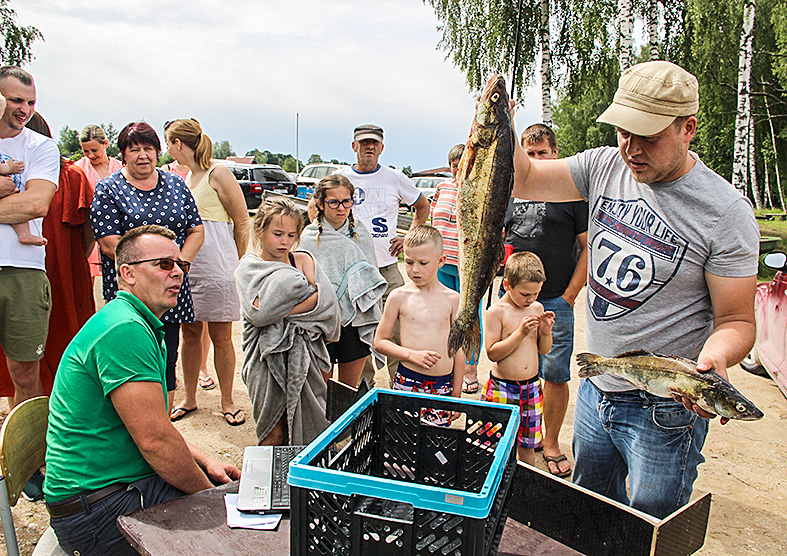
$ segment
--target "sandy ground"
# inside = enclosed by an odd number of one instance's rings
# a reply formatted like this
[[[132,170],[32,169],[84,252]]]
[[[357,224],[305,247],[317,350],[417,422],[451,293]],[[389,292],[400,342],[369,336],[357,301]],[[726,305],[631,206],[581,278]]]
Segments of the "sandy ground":
[[[713,499],[706,543],[698,553],[705,556],[738,556],[744,554],[756,554],[776,556],[785,554],[787,545],[787,401],[772,380],[749,374],[737,366],[729,371],[732,382],[766,414],[759,422],[731,422],[724,426],[714,420],[703,452],[707,460],[700,468],[699,478],[695,484],[695,497],[711,491]],[[248,395],[240,376],[240,326],[237,322],[234,329],[235,343],[239,353],[234,391],[236,403],[246,411],[247,423],[236,428],[226,425],[220,410],[218,389],[198,392],[199,410],[175,424],[187,439],[214,455],[240,465],[244,446],[256,443]],[[48,524],[48,515],[43,505],[22,500],[12,509],[23,555],[31,554],[36,541]],[[561,435],[561,446],[570,459],[574,399],[578,383],[574,372],[570,383],[571,395],[569,410]],[[578,299],[575,353],[585,350],[584,323],[584,291]],[[479,368],[479,380],[486,380],[491,363],[483,356]],[[388,380],[385,371],[377,377],[378,385],[386,385]],[[3,419],[8,411],[4,401],[0,405],[0,412]],[[543,459],[537,455],[537,466],[547,469]]]

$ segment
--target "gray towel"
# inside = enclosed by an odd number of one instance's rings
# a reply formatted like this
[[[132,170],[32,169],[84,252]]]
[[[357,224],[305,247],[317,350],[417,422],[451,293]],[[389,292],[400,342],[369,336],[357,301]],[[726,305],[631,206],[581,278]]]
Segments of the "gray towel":
[[[382,315],[383,297],[387,287],[387,282],[377,269],[374,257],[373,241],[367,229],[359,221],[355,230],[358,235],[358,242],[349,236],[349,221],[345,221],[344,225],[336,231],[325,221],[317,244],[318,228],[316,223],[312,223],[304,229],[299,247],[312,253],[334,286],[339,302],[342,327],[351,324],[358,329],[360,340],[368,345],[380,368],[385,364],[384,358],[373,349],[374,334]],[[367,260],[370,255],[373,261]]]
[[[263,441],[286,411],[290,445],[308,444],[329,425],[325,417],[326,397],[326,386],[322,373],[330,371],[332,365],[324,342],[338,339],[340,328],[338,304],[334,289],[319,264],[315,262],[315,280],[319,293],[317,307],[308,313],[287,316],[292,309],[315,292],[315,286],[311,285],[301,271],[285,263],[263,261],[257,254],[249,253],[242,258],[235,272],[243,319],[243,355],[242,376],[250,395],[258,442]],[[254,306],[254,300],[259,298],[259,308]]]

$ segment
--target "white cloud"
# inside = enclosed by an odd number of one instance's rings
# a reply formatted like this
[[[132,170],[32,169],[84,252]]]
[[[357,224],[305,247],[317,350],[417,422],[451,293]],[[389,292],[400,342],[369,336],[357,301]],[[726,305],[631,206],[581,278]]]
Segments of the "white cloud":
[[[254,148],[296,154],[295,114],[300,113],[300,159],[316,152],[327,158],[353,159],[350,143],[352,127],[362,122],[376,122],[386,130],[386,147],[382,163],[424,169],[442,164],[451,145],[465,140],[473,113],[473,100],[462,75],[436,48],[440,36],[433,10],[418,0],[377,0],[373,2],[300,0],[290,2],[225,0],[221,2],[140,0],[132,3],[115,0],[28,0],[12,2],[20,24],[37,26],[46,40],[34,44],[35,61],[27,68],[35,76],[39,92],[38,108],[56,132],[65,125],[79,129],[89,123],[112,122],[118,127],[143,118],[159,129],[165,120],[195,116],[214,140],[228,139],[239,155]],[[520,128],[538,119],[538,95],[528,95],[528,109],[516,118]]]

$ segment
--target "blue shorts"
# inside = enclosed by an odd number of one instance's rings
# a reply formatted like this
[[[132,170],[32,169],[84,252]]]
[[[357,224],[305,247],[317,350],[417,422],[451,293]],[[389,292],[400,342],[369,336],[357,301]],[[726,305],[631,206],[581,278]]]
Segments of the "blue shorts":
[[[482,391],[481,399],[490,402],[518,405],[520,409],[520,421],[517,436],[517,445],[523,448],[534,449],[542,442],[542,430],[543,398],[537,375],[530,379],[521,381],[502,380],[495,377],[491,374]]]
[[[546,355],[539,354],[539,376],[546,381],[553,383],[565,383],[570,381],[570,369],[574,335],[574,311],[567,301],[561,297],[540,300],[546,311],[553,311],[555,315],[555,320],[552,330],[552,347]]]
[[[420,392],[434,395],[451,396],[453,388],[452,374],[437,376],[425,375],[404,367],[400,362],[392,386],[393,390]],[[435,425],[446,426],[450,424],[450,411],[426,408],[422,411],[421,418]]]

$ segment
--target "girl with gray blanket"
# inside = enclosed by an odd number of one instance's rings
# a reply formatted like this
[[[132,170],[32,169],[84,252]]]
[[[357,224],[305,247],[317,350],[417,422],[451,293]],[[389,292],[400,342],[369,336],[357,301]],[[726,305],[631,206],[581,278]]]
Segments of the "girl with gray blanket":
[[[338,363],[338,379],[351,387],[357,387],[367,356],[372,352],[381,368],[385,361],[372,347],[376,329],[382,315],[383,297],[387,287],[387,282],[378,270],[372,237],[363,224],[354,220],[352,211],[355,190],[353,185],[346,177],[334,174],[322,179],[316,187],[313,196],[317,215],[313,222],[304,229],[300,247],[312,253],[329,278],[336,292],[339,304],[341,320],[341,333],[338,342],[327,344],[332,363]]]
[[[243,320],[243,352],[242,376],[250,397],[259,445],[308,444],[326,428],[329,422],[325,419],[326,381],[331,368],[331,361],[324,342],[338,340],[340,323],[338,302],[331,282],[311,255],[303,251],[292,251],[299,239],[303,226],[302,216],[294,204],[287,199],[274,199],[263,202],[254,220],[252,235],[256,252],[244,256],[235,272]]]

